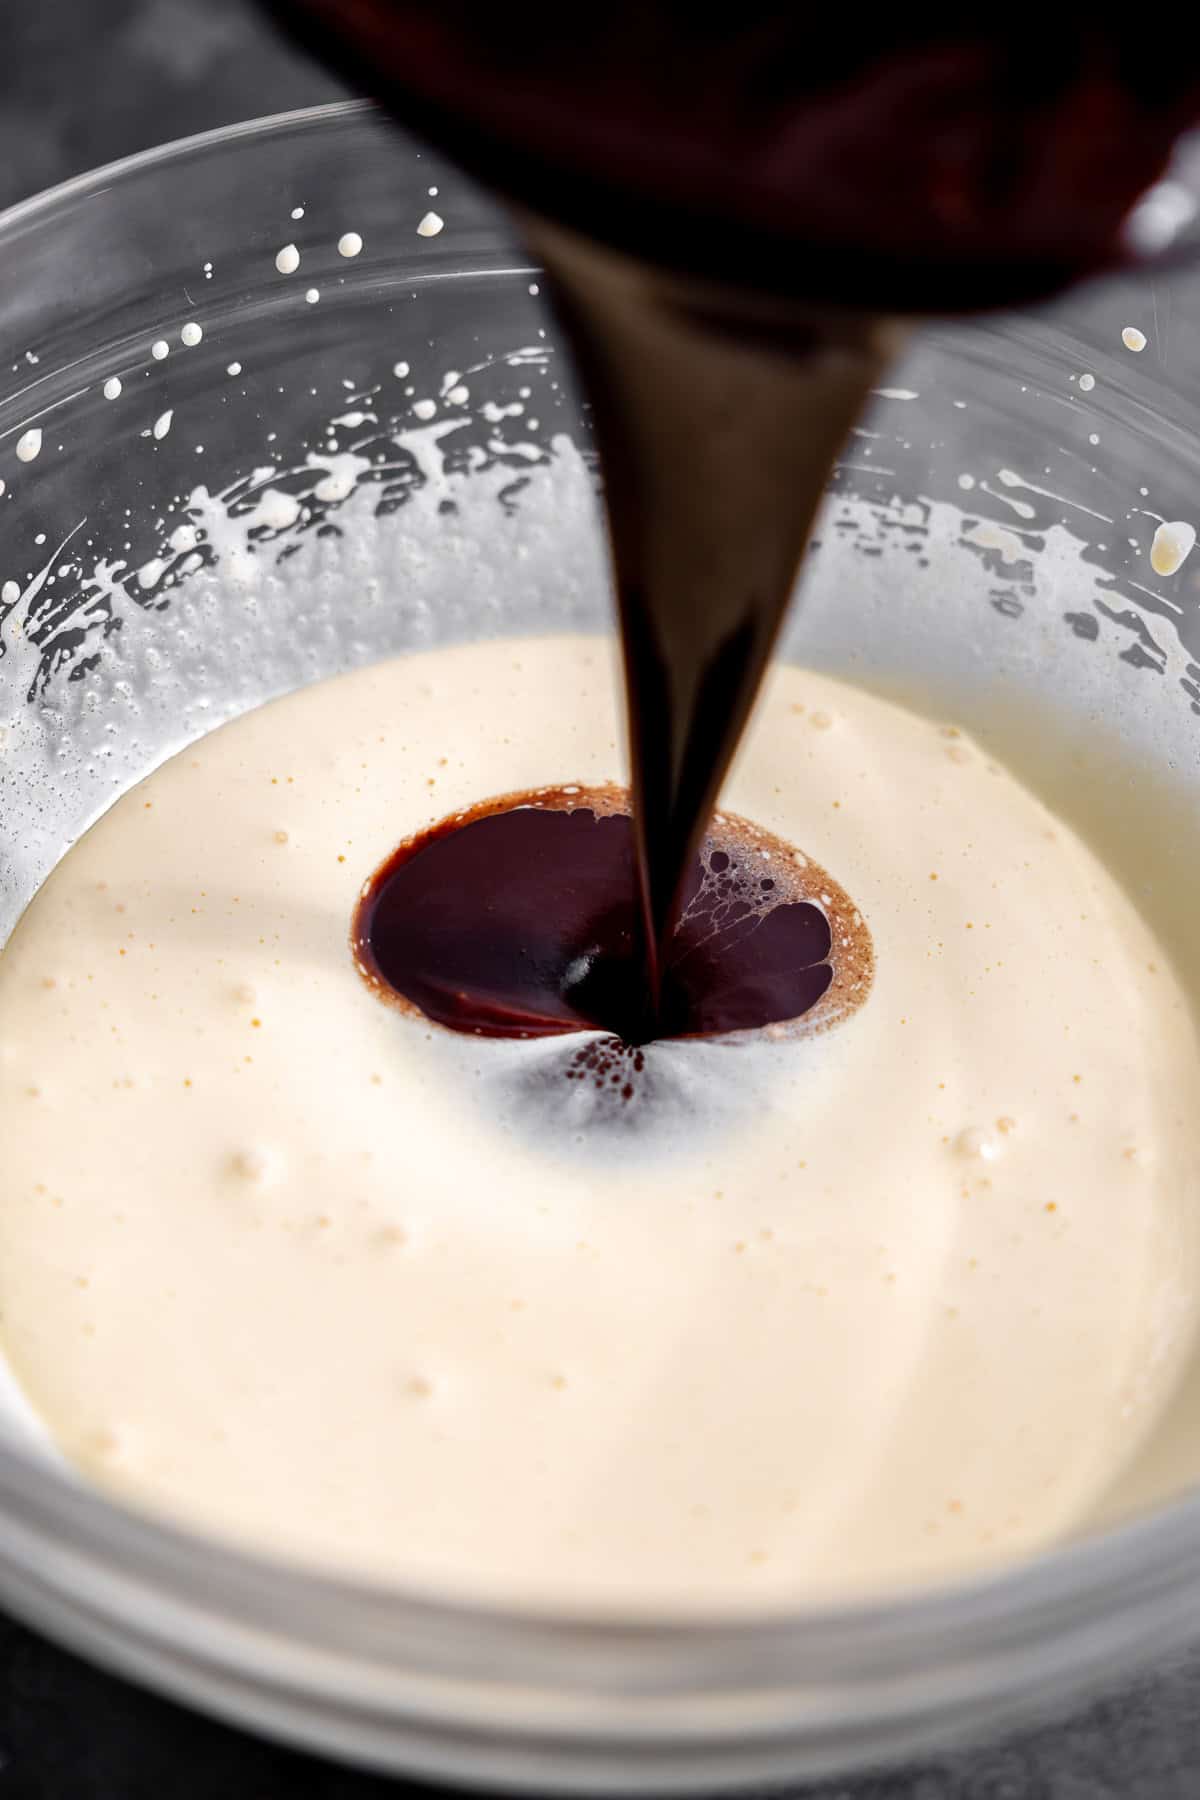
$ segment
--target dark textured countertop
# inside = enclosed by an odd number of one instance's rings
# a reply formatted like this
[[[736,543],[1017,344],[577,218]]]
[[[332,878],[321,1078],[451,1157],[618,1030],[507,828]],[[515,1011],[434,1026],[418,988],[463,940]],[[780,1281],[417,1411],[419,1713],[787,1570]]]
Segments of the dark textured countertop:
[[[247,0],[40,0],[30,7],[8,0],[0,12],[0,206],[94,165],[171,138],[246,117],[342,97],[346,89],[277,36]],[[422,1786],[360,1775],[270,1745],[201,1718],[100,1672],[0,1616],[0,1800],[365,1800],[376,1795],[432,1792]],[[1189,1800],[1200,1794],[1200,1657],[1197,1651],[1063,1721],[994,1745],[867,1779],[804,1790],[804,1800]]]

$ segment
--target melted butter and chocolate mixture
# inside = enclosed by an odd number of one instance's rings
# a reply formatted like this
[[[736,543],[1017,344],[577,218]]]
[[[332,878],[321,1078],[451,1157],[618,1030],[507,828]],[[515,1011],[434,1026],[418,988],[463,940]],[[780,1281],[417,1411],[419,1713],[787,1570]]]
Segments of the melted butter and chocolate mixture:
[[[837,932],[823,901],[799,891],[791,846],[775,847],[780,873],[763,872],[754,889],[743,836],[712,824],[713,809],[766,668],[830,463],[882,363],[888,328],[872,317],[769,320],[770,334],[750,343],[695,310],[693,297],[621,258],[539,226],[591,384],[605,467],[622,644],[632,780],[625,811],[563,799],[529,809],[525,796],[485,804],[481,816],[444,822],[377,872],[353,931],[360,963],[439,1022],[495,1037],[602,1028],[631,1046],[662,1037],[712,1035],[775,1024],[808,1013],[845,966],[848,982],[867,928]],[[717,930],[712,898],[741,911]]]
[[[538,1037],[600,1029],[635,1047],[647,1038],[723,1034],[809,1017],[812,1024],[832,1022],[862,1001],[871,983],[871,940],[851,901],[825,871],[774,837],[729,814],[716,818],[686,872],[678,915],[663,947],[658,1015],[648,1018],[637,900],[635,840],[623,790],[570,787],[511,795],[481,805],[405,842],[379,870],[361,900],[355,930],[355,955],[368,978],[442,1026],[483,1036]]]
[[[705,833],[776,638],[810,526],[841,443],[897,342],[896,315],[1024,299],[1122,259],[1120,222],[1200,105],[1200,83],[1180,56],[1171,67],[1073,6],[1028,55],[1023,31],[936,14],[866,33],[750,0],[731,18],[666,4],[610,5],[590,24],[536,0],[517,30],[505,12],[445,0],[303,0],[299,10],[328,52],[365,69],[385,100],[509,195],[547,266],[591,395],[604,468],[623,651],[630,750],[632,820],[549,805],[450,823],[379,871],[356,931],[364,963],[435,1019],[490,1034],[530,1035],[598,1025],[634,1046],[657,1036],[739,1030],[804,1013],[836,974],[839,948],[813,902],[775,905],[749,930],[693,939],[690,911],[726,847]]]

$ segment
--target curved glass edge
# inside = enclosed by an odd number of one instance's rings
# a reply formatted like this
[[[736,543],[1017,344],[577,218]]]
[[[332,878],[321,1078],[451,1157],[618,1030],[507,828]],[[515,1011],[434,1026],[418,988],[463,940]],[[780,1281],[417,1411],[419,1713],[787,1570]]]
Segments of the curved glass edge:
[[[0,235],[29,223],[63,205],[98,194],[112,184],[155,168],[166,168],[191,156],[247,139],[264,138],[281,131],[316,126],[340,120],[377,118],[382,122],[384,116],[375,102],[366,98],[334,102],[257,117],[166,142],[88,170],[0,210]]]

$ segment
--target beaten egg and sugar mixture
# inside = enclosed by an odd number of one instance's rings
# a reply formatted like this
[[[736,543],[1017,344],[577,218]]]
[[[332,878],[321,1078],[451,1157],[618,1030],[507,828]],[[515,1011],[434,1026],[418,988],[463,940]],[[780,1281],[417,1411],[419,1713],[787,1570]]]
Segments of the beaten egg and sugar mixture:
[[[73,847],[33,901],[0,959],[1,1334],[11,1364],[61,1449],[87,1476],[126,1499],[261,1548],[375,1576],[550,1604],[781,1606],[977,1572],[1084,1526],[1159,1418],[1194,1336],[1200,1226],[1200,1062],[1188,1000],[1138,911],[1084,842],[967,737],[843,683],[776,666],[723,798],[729,808],[816,859],[861,907],[875,943],[874,982],[866,1004],[828,1030],[649,1045],[660,1096],[631,1129],[580,1123],[555,1075],[572,1039],[493,1043],[451,1033],[381,1003],[356,970],[347,935],[361,886],[402,838],[493,793],[620,777],[621,739],[608,642],[566,636],[434,650],[315,685],[214,731],[129,792]]]

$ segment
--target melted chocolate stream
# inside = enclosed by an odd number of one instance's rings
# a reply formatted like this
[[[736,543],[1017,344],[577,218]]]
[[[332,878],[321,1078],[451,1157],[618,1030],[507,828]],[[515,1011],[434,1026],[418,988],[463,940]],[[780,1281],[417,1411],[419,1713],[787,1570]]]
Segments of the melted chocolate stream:
[[[538,221],[531,227],[557,283],[590,384],[604,468],[622,639],[632,779],[632,820],[607,806],[515,799],[445,824],[400,850],[376,875],[355,925],[356,954],[365,972],[444,1025],[485,1035],[534,1036],[599,1027],[635,1047],[658,1037],[730,1032],[795,1019],[816,1006],[832,980],[830,921],[813,902],[748,906],[742,895],[734,928],[696,904],[705,883],[723,872],[727,891],[748,877],[721,832],[705,843],[717,797],[761,683],[832,461],[882,364],[891,330],[872,315],[781,312],[765,303],[730,314],[723,291],[686,286]]]
[[[598,1027],[634,1047],[658,1037],[726,1033],[796,1019],[818,1005],[840,967],[851,972],[865,927],[848,924],[834,936],[823,906],[791,893],[792,851],[776,844],[778,870],[747,899],[747,857],[709,822],[766,669],[831,462],[884,362],[893,328],[871,315],[782,309],[675,279],[536,220],[529,227],[552,271],[589,383],[603,463],[621,628],[632,778],[632,820],[609,801],[516,796],[445,823],[399,849],[371,882],[353,930],[363,972],[445,1026],[482,1035],[533,1037]]]
[[[655,1035],[666,956],[685,882],[755,699],[795,581],[797,565],[838,450],[894,343],[896,329],[874,315],[786,308],[669,276],[537,220],[528,229],[553,273],[592,397],[603,466],[622,634],[647,1013],[640,1035]]]

